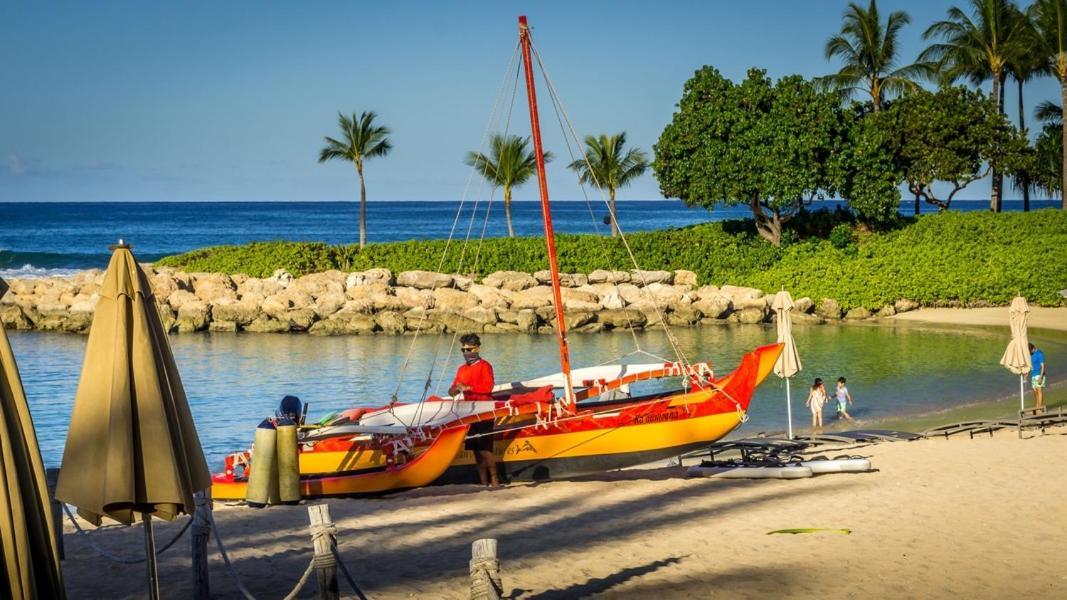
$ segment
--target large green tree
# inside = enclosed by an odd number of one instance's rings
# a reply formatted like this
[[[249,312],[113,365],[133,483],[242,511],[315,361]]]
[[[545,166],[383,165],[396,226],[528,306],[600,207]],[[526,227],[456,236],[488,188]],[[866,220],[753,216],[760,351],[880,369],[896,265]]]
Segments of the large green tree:
[[[886,111],[872,116],[879,130],[889,133],[888,146],[910,191],[942,211],[947,210],[956,194],[972,183],[987,176],[991,170],[991,164],[1000,163],[1010,172],[1017,169],[1024,152],[1025,141],[1008,121],[982,93],[959,87],[947,87],[935,93],[921,92],[896,100]],[[938,182],[944,183],[949,190],[947,194],[940,194]]]
[[[992,82],[991,98],[999,112],[1004,113],[1004,89],[1009,63],[1018,53],[1027,51],[1025,36],[1019,35],[1023,25],[1017,17],[1017,7],[1009,0],[970,0],[971,15],[956,7],[949,8],[947,19],[933,23],[923,34],[924,39],[940,39],[920,53],[919,61],[934,65],[939,81],[946,86],[964,78],[977,86],[988,80]],[[1003,177],[995,162],[992,167],[991,211],[1001,212]]]
[[[572,162],[568,167],[577,172],[581,183],[593,185],[608,192],[611,232],[613,237],[618,235],[617,214],[615,204],[616,191],[644,173],[649,168],[649,162],[646,154],[638,148],[631,148],[625,151],[626,133],[621,132],[615,135],[586,136],[584,142],[586,147],[585,156]]]
[[[1062,191],[1067,188],[1067,129],[1062,127],[1062,123],[1067,120],[1067,0],[1036,0],[1028,10],[1037,34],[1038,45],[1031,50],[1046,60],[1046,67],[1060,83],[1061,99],[1061,120],[1060,132],[1062,136],[1058,145],[1061,151],[1059,171],[1061,178],[1058,189]],[[1039,139],[1037,155],[1041,156],[1042,145]],[[1046,140],[1044,147],[1046,152],[1052,145]],[[1049,133],[1047,125],[1040,135],[1044,136]],[[1063,208],[1067,211],[1067,202],[1063,202]]]
[[[852,112],[843,114],[847,127],[840,152],[836,153],[832,166],[833,177],[839,194],[847,200],[850,208],[860,222],[871,228],[882,228],[897,221],[901,198],[900,185],[903,181],[903,175],[893,153],[892,134],[881,127],[881,122],[874,118],[873,107],[867,104],[855,106]]]
[[[839,59],[844,63],[838,72],[818,79],[819,84],[850,98],[857,92],[869,95],[875,112],[880,111],[887,96],[898,96],[907,91],[918,89],[917,79],[926,76],[926,67],[921,63],[897,67],[898,57],[898,37],[901,29],[910,22],[910,18],[905,11],[892,11],[883,25],[875,0],[870,0],[867,9],[851,2],[843,15],[843,23],[840,33],[830,38],[826,43],[825,52],[827,60]]]
[[[500,187],[503,191],[506,222],[509,237],[514,237],[511,213],[512,190],[528,181],[536,172],[536,158],[529,146],[529,139],[515,135],[507,136],[495,133],[490,140],[490,155],[472,151],[467,154],[465,162],[473,167],[494,187]],[[552,160],[552,153],[544,152],[544,159],[547,163]]]
[[[1047,101],[1040,104],[1035,111],[1035,117],[1044,125],[1035,142],[1034,149],[1033,170],[1031,179],[1036,188],[1043,191],[1051,197],[1060,194],[1062,199],[1063,185],[1064,181],[1063,174],[1064,134],[1062,106]]]
[[[815,85],[799,76],[787,76],[773,83],[762,70],[752,69],[741,84],[735,84],[707,65],[698,71],[685,85],[679,108],[655,145],[653,168],[664,197],[678,197],[688,205],[700,205],[710,210],[721,201],[729,205],[745,204],[751,208],[757,231],[774,245],[780,245],[783,225],[805,205],[817,198],[834,191],[831,165],[834,153],[840,149],[841,125],[837,98],[831,94],[820,92]]]
[[[376,114],[372,112],[364,112],[357,118],[354,112],[350,118],[342,113],[337,114],[342,134],[342,139],[325,136],[326,145],[320,152],[319,159],[320,164],[330,160],[341,160],[353,163],[360,181],[360,199],[359,236],[360,248],[364,248],[366,243],[366,191],[364,175],[364,163],[368,159],[387,155],[392,147],[388,137],[391,132],[386,126],[375,125]]]

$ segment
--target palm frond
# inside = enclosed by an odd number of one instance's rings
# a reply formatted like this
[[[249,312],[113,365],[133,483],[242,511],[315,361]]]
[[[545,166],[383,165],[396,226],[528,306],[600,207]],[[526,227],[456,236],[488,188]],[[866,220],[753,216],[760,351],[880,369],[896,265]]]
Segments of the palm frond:
[[[1037,106],[1034,111],[1034,117],[1040,122],[1048,124],[1053,124],[1062,123],[1063,111],[1062,106],[1050,101],[1044,101]]]

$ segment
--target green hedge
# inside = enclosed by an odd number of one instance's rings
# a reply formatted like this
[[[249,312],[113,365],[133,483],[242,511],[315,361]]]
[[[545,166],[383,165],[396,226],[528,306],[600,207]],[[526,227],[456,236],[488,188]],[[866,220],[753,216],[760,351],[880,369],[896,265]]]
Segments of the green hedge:
[[[685,228],[631,234],[627,238],[640,265],[647,269],[690,269],[705,283],[751,286],[770,291],[786,287],[797,297],[834,298],[846,308],[863,307],[874,309],[903,297],[927,304],[1005,304],[1020,294],[1041,305],[1061,305],[1059,290],[1067,288],[1067,212],[1049,209],[1024,213],[951,212],[922,217],[891,232],[855,235],[856,242],[837,246],[824,239],[810,239],[775,248],[753,234],[750,226],[736,222],[708,223]],[[354,271],[383,266],[396,272],[415,269],[485,274],[499,270],[537,271],[546,268],[546,254],[542,238],[494,238],[466,245],[439,240],[370,244],[361,252],[357,246],[332,246],[322,243],[264,242],[202,249],[162,259],[158,264],[194,271],[241,273],[263,278],[282,267],[296,275],[331,269]],[[560,235],[557,244],[560,266],[564,272],[587,272],[602,268],[622,269],[631,264],[620,240],[590,235]]]

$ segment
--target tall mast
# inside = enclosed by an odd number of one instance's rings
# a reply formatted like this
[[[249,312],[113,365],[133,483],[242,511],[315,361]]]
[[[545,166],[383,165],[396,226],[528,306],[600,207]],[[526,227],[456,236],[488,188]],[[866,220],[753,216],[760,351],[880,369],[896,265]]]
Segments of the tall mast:
[[[543,151],[537,104],[530,45],[530,34],[526,17],[519,16],[519,29],[530,115],[532,137],[537,165],[537,174],[551,277],[553,300],[557,324],[556,332],[559,346],[560,362],[564,380],[565,401],[569,404],[574,402],[574,393],[571,378],[571,371],[562,301],[558,266],[547,186]]]

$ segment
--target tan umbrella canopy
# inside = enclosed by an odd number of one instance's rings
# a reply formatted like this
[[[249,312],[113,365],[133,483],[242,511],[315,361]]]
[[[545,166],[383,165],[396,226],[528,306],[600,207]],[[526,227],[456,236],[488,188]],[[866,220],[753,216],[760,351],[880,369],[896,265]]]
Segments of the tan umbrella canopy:
[[[0,559],[6,576],[0,584],[0,598],[28,599],[33,598],[61,598],[65,597],[51,515],[43,465],[26,397],[6,333],[0,325]],[[0,298],[7,291],[7,284],[0,278]]]
[[[774,366],[774,374],[786,379],[787,403],[788,437],[792,439],[792,428],[791,403],[789,379],[802,369],[801,363],[792,334],[791,313],[795,306],[790,294],[784,290],[776,293],[771,306],[776,314],[777,341],[785,345],[782,352]]]
[[[1012,334],[1012,338],[999,363],[1020,376],[1020,410],[1024,409],[1024,378],[1031,370],[1032,366],[1027,333],[1027,324],[1029,309],[1025,297],[1014,297],[1009,309],[1009,322]]]
[[[149,514],[171,521],[180,513],[194,513],[194,493],[210,487],[210,476],[171,349],[159,317],[150,284],[127,245],[116,245],[99,293],[100,297],[91,327],[56,491],[57,498],[78,507],[80,515],[98,523],[102,514],[129,525],[140,512],[145,524],[146,550],[151,590],[155,597],[154,552]]]

